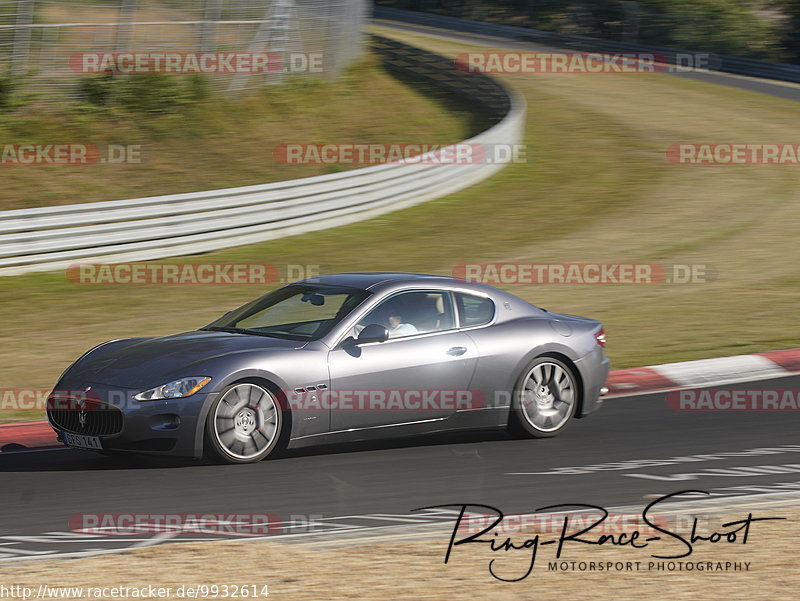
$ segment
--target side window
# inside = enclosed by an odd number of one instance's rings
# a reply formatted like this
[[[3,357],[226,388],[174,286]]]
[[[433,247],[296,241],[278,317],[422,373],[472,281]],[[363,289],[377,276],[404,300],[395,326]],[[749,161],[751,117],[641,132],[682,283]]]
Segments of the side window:
[[[466,327],[482,325],[489,323],[493,318],[495,313],[495,309],[493,301],[487,298],[463,293],[456,293],[457,302],[461,326]]]
[[[374,323],[387,327],[390,338],[395,338],[452,329],[456,326],[450,293],[442,291],[415,291],[401,293],[393,296],[382,302],[358,322],[357,330]]]

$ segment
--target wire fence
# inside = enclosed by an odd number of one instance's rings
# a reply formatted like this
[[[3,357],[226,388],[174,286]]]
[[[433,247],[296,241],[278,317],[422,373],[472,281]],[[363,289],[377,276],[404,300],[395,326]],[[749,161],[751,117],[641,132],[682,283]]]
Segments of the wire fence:
[[[290,76],[334,76],[360,54],[364,41],[362,33],[370,4],[367,0],[42,0],[0,0],[0,75],[10,76],[44,100],[58,100],[75,96],[81,78],[98,74],[133,74],[159,72],[205,75],[212,88],[230,95],[269,83],[280,83]]]

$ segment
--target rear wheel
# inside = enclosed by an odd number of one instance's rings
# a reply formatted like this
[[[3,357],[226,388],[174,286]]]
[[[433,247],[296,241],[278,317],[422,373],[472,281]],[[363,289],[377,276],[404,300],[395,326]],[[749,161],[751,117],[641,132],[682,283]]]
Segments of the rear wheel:
[[[509,428],[512,432],[523,437],[542,438],[555,436],[565,428],[574,415],[577,407],[578,397],[577,381],[572,369],[562,361],[553,357],[545,356],[536,358],[525,370],[518,381],[515,390]]]
[[[210,408],[206,423],[206,448],[209,455],[226,463],[252,463],[260,461],[272,453],[281,442],[286,420],[276,396],[264,386],[254,382],[238,382],[225,389]]]

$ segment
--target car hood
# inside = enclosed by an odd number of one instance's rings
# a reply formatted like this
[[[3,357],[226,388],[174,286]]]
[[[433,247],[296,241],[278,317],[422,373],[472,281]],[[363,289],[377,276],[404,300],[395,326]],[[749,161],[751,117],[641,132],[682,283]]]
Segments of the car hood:
[[[140,339],[121,347],[124,341],[113,343],[113,347],[106,352],[90,352],[71,367],[64,379],[68,383],[84,384],[94,383],[125,388],[136,388],[157,386],[181,377],[209,375],[203,369],[209,361],[234,354],[278,350],[290,350],[302,347],[306,342],[279,339],[263,336],[207,331],[193,331],[163,337]]]

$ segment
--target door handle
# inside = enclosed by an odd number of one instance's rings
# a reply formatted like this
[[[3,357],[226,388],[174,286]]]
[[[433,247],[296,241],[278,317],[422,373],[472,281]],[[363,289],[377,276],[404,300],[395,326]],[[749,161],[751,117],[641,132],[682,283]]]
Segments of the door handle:
[[[455,356],[459,356],[464,354],[467,352],[467,348],[462,346],[457,346],[450,348],[447,352],[448,355]]]

